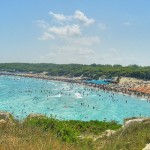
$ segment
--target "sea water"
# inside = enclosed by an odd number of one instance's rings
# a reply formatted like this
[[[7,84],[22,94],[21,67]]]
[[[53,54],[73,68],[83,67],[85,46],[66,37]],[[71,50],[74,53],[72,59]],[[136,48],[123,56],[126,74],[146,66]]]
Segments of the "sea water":
[[[110,83],[103,80],[87,80],[86,83],[91,83],[100,85],[99,84],[103,85],[108,84]]]
[[[72,120],[81,120],[85,121],[94,120],[109,121],[114,120],[122,124],[124,118],[133,117],[146,116],[150,116],[150,104],[146,100],[142,100],[139,98],[127,96],[120,94],[109,92],[105,92],[101,90],[92,89],[88,87],[76,84],[54,81],[40,79],[30,78],[11,76],[0,76],[0,110],[5,111],[12,113],[15,118],[20,120],[26,118],[29,114],[34,113],[40,113],[49,116],[51,115],[59,119]]]

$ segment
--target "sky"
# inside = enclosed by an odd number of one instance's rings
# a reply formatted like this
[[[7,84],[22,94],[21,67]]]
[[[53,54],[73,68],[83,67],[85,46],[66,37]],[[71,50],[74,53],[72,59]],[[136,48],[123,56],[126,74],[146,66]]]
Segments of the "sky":
[[[128,65],[135,64],[143,66],[150,66],[150,60],[150,0],[95,0],[93,1],[83,0],[12,0],[0,0],[0,63],[16,62],[37,63],[49,63],[66,64],[71,63],[86,64],[90,64],[94,63],[99,64],[120,64],[125,66]]]

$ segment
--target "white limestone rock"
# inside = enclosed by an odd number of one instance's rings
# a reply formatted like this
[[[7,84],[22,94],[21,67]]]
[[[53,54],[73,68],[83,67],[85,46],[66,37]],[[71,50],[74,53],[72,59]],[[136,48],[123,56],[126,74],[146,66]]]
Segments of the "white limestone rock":
[[[148,144],[147,144],[145,148],[141,149],[144,150],[150,150],[150,143]]]

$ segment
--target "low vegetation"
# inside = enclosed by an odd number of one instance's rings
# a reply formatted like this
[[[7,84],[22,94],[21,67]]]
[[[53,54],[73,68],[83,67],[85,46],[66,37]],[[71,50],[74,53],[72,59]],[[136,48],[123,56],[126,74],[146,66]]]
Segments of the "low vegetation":
[[[30,149],[35,150],[140,150],[144,148],[147,143],[150,143],[150,118],[140,123],[137,122],[123,128],[123,127],[115,122],[88,121],[90,122],[78,121],[71,120],[69,121],[60,120],[50,117],[51,118],[45,117],[35,117],[31,118],[29,117],[23,122],[19,122],[14,120],[11,124],[7,123],[6,126],[0,127],[0,150],[11,150],[9,149],[20,150],[18,149],[26,150]],[[115,130],[116,132],[109,136],[105,135],[105,131],[109,129],[110,130]]]
[[[7,125],[2,128],[0,128],[0,149],[34,149],[36,150],[41,149],[45,150],[54,149],[86,149],[90,149],[90,150],[94,149],[94,143],[92,138],[91,138],[93,135],[97,136],[101,135],[104,131],[108,129],[115,130],[119,129],[122,126],[115,122],[111,122],[91,121],[87,122],[81,121],[76,121],[72,120],[68,121],[60,120],[53,118],[43,117],[37,118],[39,117],[30,118],[28,117],[25,121],[21,123],[16,121],[9,125]],[[90,138],[85,136],[86,135],[91,135],[91,136]]]
[[[129,126],[128,126],[125,128],[123,128],[111,136],[106,138],[102,140],[97,140],[97,146],[100,144],[98,143],[103,141],[105,143],[103,149],[106,150],[142,150],[146,145],[150,143],[150,119],[149,119],[139,123],[134,123]]]
[[[116,130],[122,126],[118,124],[117,123],[112,121],[112,122],[93,121],[86,122],[82,121],[68,120],[69,121],[58,120],[54,118],[50,118],[44,117],[45,118],[36,119],[38,118],[27,119],[24,123],[25,126],[36,127],[34,126],[39,127],[45,131],[50,131],[52,132],[59,138],[63,141],[75,143],[78,142],[78,137],[83,135],[86,134],[100,135],[101,134],[107,129]]]

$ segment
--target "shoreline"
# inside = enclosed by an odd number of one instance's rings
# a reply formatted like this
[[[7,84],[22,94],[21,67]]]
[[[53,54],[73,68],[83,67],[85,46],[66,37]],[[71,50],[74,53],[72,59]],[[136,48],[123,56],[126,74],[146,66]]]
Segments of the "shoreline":
[[[83,86],[86,86],[92,88],[101,90],[105,92],[113,92],[117,94],[120,94],[128,96],[140,98],[140,100],[148,100],[146,101],[150,103],[150,93],[146,94],[144,94],[144,93],[132,90],[129,89],[131,89],[143,87],[143,88],[150,87],[150,81],[148,81],[148,85],[146,86],[144,80],[136,79],[137,78],[122,77],[120,82],[116,84],[116,83],[105,84],[101,84],[87,83],[86,80],[82,79],[82,77],[77,77],[71,78],[63,76],[50,76],[43,74],[39,73],[35,74],[31,73],[0,73],[0,77],[2,75],[10,76],[14,76],[23,77],[39,79],[55,81],[66,82],[79,84]]]

